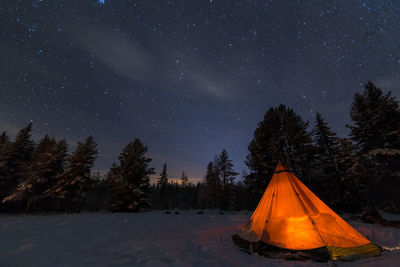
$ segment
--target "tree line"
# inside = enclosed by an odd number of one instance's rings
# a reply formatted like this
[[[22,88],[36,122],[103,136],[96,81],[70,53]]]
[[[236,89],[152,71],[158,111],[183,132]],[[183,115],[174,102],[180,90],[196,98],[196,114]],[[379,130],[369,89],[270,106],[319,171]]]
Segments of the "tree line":
[[[19,131],[14,141],[4,131],[0,136],[0,212],[70,212],[107,210],[113,212],[138,212],[153,209],[210,209],[231,210],[254,209],[271,179],[278,160],[288,163],[292,170],[315,194],[336,211],[357,212],[370,205],[393,212],[400,212],[400,195],[397,191],[400,186],[400,110],[398,101],[389,92],[385,93],[371,82],[367,82],[362,93],[356,93],[350,110],[351,124],[346,126],[350,131],[349,137],[339,138],[321,115],[317,113],[313,127],[292,109],[282,104],[267,110],[262,121],[258,123],[248,148],[249,152],[245,162],[251,172],[243,175],[243,179],[237,179],[238,174],[225,149],[207,164],[204,180],[194,185],[184,171],[179,182],[169,178],[165,162],[155,184],[150,184],[150,177],[156,173],[150,165],[152,160],[147,154],[147,148],[140,139],[135,139],[124,147],[118,158],[119,163],[114,163],[106,175],[91,172],[97,153],[97,146],[92,137],[78,143],[75,151],[68,155],[68,144],[64,139],[58,140],[47,135],[36,144],[31,139],[32,124]]]
[[[398,101],[392,96],[391,92],[385,93],[369,81],[364,87],[363,92],[355,94],[350,111],[351,124],[346,126],[351,131],[347,138],[338,138],[319,112],[316,116],[315,126],[308,132],[308,124],[290,108],[281,105],[275,108],[270,108],[265,114],[264,118],[258,125],[254,133],[254,137],[249,146],[249,154],[245,162],[252,172],[245,177],[245,183],[251,193],[249,201],[250,207],[254,207],[268,184],[279,159],[288,162],[293,172],[319,197],[331,207],[338,211],[358,212],[369,205],[390,211],[400,212],[400,195],[398,191],[400,184],[400,113]]]

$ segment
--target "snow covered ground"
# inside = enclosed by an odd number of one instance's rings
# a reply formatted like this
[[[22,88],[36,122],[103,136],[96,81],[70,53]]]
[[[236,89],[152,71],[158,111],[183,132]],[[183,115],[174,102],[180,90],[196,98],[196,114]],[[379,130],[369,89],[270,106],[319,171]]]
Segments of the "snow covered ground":
[[[180,215],[169,214],[159,211],[133,214],[127,213],[112,214],[108,213],[92,213],[61,215],[29,216],[13,215],[0,215],[0,266],[164,266],[168,265],[179,266],[328,266],[330,263],[301,262],[269,259],[255,255],[246,254],[234,246],[230,238],[251,216],[251,212],[239,212],[231,214],[220,215],[215,211],[206,211],[201,216],[194,211],[180,211]],[[391,228],[357,222],[350,222],[354,227],[379,245],[394,247],[400,243],[400,229]],[[364,259],[352,262],[337,262],[337,266],[400,266],[400,254],[398,250],[379,257]]]

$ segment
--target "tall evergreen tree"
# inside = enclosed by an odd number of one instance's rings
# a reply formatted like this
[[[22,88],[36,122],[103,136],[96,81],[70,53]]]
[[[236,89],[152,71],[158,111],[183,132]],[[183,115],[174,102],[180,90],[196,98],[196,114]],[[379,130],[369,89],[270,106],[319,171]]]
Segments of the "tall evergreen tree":
[[[120,163],[119,167],[116,165],[109,171],[108,178],[110,182],[110,189],[112,196],[110,200],[110,209],[113,211],[139,211],[147,209],[150,207],[149,200],[150,186],[149,182],[151,174],[154,174],[154,169],[148,166],[152,159],[146,156],[147,149],[139,139],[136,139],[124,148],[119,157]]]
[[[157,181],[157,186],[154,191],[155,191],[156,197],[155,195],[155,199],[153,202],[152,208],[166,209],[169,207],[168,202],[167,196],[169,192],[168,179],[167,169],[167,165],[168,164],[164,163],[163,168]]]
[[[120,167],[117,164],[113,163],[111,167],[106,176],[105,184],[107,185],[109,196],[109,200],[108,207],[112,212],[131,211],[136,211],[140,208],[137,207],[138,205],[135,199],[136,198],[136,192],[129,183],[122,178],[121,171]]]
[[[182,187],[188,186],[189,184],[189,179],[185,172],[186,171],[182,171],[181,178],[181,183]]]
[[[22,173],[31,156],[34,147],[34,143],[31,139],[32,124],[30,123],[24,128],[19,131],[14,142],[4,142],[0,156],[0,200],[2,200],[6,197],[13,193],[16,189],[17,185],[22,181],[23,177]]]
[[[0,203],[6,196],[10,195],[13,188],[15,186],[16,180],[12,180],[10,176],[10,172],[12,172],[12,168],[11,170],[9,164],[12,148],[11,150],[12,143],[4,131],[0,138]],[[0,211],[1,212],[9,211],[10,207],[6,207],[4,204],[0,204]]]
[[[168,182],[167,165],[168,164],[164,163],[162,171],[160,174],[160,177],[158,178],[157,185],[161,188],[165,187],[166,186]]]
[[[211,203],[211,208],[217,208],[218,206],[221,183],[220,182],[219,175],[216,171],[216,169],[213,162],[209,162],[207,166],[207,172],[205,177],[206,189],[206,193],[207,197]]]
[[[353,143],[347,138],[339,138],[338,141],[339,146],[338,147],[337,154],[336,156],[339,168],[342,176],[351,168],[355,150]]]
[[[183,170],[180,178],[181,182],[179,188],[179,195],[178,193],[179,201],[179,208],[183,209],[187,209],[190,208],[190,197],[191,185],[189,181],[189,179],[185,172]]]
[[[356,205],[358,194],[360,189],[356,187],[357,185],[350,175],[351,169],[353,165],[354,155],[355,149],[351,141],[346,138],[338,138],[339,144],[336,156],[337,163],[338,169],[338,176],[340,180],[339,186],[335,186],[340,193],[338,201],[335,205],[338,209],[345,211],[345,210],[350,211],[349,209],[346,209],[346,207],[355,207]]]
[[[57,183],[52,187],[46,190],[45,194],[50,197],[57,200],[58,205],[63,204],[63,207],[68,211],[77,211],[81,208],[78,207],[79,202],[86,198],[88,191],[92,188],[91,169],[93,167],[97,152],[97,146],[92,137],[90,136],[86,138],[85,143],[78,142],[76,149],[67,159],[68,163],[63,173],[59,175]]]
[[[313,148],[310,133],[307,132],[308,122],[303,121],[303,119],[291,109],[282,104],[278,107],[269,109],[265,114],[264,118],[258,125],[254,133],[254,137],[249,146],[249,154],[245,163],[252,172],[245,178],[245,183],[248,187],[253,198],[250,203],[255,207],[268,184],[272,176],[278,161],[288,162],[293,171],[307,183],[309,183]]]
[[[400,159],[400,110],[398,101],[391,96],[391,92],[384,94],[382,90],[374,85],[371,81],[365,85],[363,93],[356,93],[352,105],[350,113],[353,124],[347,126],[351,129],[350,137],[355,142],[356,152],[349,175],[352,183],[357,190],[353,190],[358,198],[358,203],[364,203],[393,211],[400,211],[400,199],[394,189],[400,187],[400,166],[398,163]]]
[[[5,131],[0,135],[0,154],[2,150],[2,148],[7,142],[9,142],[9,139]]]
[[[126,180],[133,185],[139,187],[143,192],[147,192],[149,188],[150,179],[150,175],[154,173],[154,168],[149,168],[148,166],[152,159],[146,156],[147,149],[139,139],[135,139],[135,140],[127,145],[123,150],[119,158],[120,162],[121,174],[124,180]]]
[[[313,130],[313,138],[315,145],[314,162],[315,166],[313,169],[313,180],[311,186],[314,192],[327,203],[331,206],[335,205],[339,200],[339,193],[336,189],[340,181],[339,170],[337,159],[339,144],[337,136],[331,129],[322,117],[320,113],[317,113],[315,126]]]
[[[3,200],[4,202],[9,201],[16,201],[23,200],[27,202],[25,213],[28,212],[32,209],[36,210],[48,210],[50,207],[43,207],[43,205],[47,204],[42,201],[46,197],[44,193],[47,189],[51,188],[56,182],[56,177],[63,172],[64,168],[68,143],[64,140],[57,141],[47,135],[46,135],[38,144],[33,151],[30,159],[24,169],[23,175],[24,177],[18,185],[15,191]]]
[[[32,126],[32,122],[26,126],[26,127],[19,131],[15,140],[12,144],[12,156],[14,163],[14,170],[17,171],[19,166],[21,166],[29,160],[32,152],[34,148],[34,143],[31,139]]]
[[[220,209],[227,210],[233,207],[233,184],[235,178],[238,174],[233,170],[233,166],[232,162],[229,158],[227,151],[224,148],[218,159],[218,163],[220,179],[222,185],[220,195]]]
[[[374,149],[381,149],[385,148],[394,149],[400,149],[400,111],[398,101],[392,96],[390,90],[388,93],[384,94],[382,90],[369,81],[365,86],[362,93],[356,93],[351,107],[350,114],[353,124],[354,125],[346,125],[351,131],[350,136],[360,150],[361,153],[366,153]]]
[[[219,157],[218,163],[219,167],[222,185],[225,189],[228,185],[232,185],[235,178],[238,174],[238,173],[233,170],[233,167],[232,160],[229,159],[229,155],[225,149],[224,148]]]

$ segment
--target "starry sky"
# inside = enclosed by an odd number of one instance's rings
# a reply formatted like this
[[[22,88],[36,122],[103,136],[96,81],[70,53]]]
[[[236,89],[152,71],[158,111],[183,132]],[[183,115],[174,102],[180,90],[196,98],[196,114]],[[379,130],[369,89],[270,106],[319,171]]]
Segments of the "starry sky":
[[[77,142],[92,134],[98,144],[99,155],[94,170],[107,171],[125,145],[135,138],[142,138],[158,174],[164,161],[168,164],[169,175],[178,178],[183,169],[191,179],[200,179],[204,176],[207,163],[225,147],[239,173],[246,169],[244,162],[253,132],[267,109],[282,103],[292,108],[313,126],[316,112],[320,112],[334,130],[342,137],[349,133],[344,124],[349,123],[349,109],[355,92],[361,92],[363,84],[371,80],[400,99],[400,1],[363,1],[353,0],[323,1],[266,1],[192,0],[171,1],[85,0],[4,0],[0,4],[0,130],[5,131],[13,137],[19,129],[33,121],[33,137],[35,141],[47,134],[68,140],[71,151]]]

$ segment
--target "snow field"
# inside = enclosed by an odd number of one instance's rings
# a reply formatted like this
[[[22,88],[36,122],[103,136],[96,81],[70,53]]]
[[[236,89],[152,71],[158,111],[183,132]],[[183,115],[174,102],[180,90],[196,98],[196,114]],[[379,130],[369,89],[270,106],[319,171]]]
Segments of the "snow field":
[[[180,211],[179,215],[156,211],[141,213],[91,213],[35,216],[5,215],[0,215],[0,266],[329,266],[327,263],[288,261],[277,259],[270,259],[255,255],[250,255],[241,251],[235,246],[230,238],[251,216],[251,212],[226,213],[220,216],[217,211],[206,210],[203,214],[199,215],[196,211]],[[398,246],[400,242],[400,229],[396,229],[358,222],[350,222],[355,228],[379,245],[390,247]],[[337,266],[400,266],[400,254],[397,250],[379,257],[363,259],[351,262],[337,262]]]

